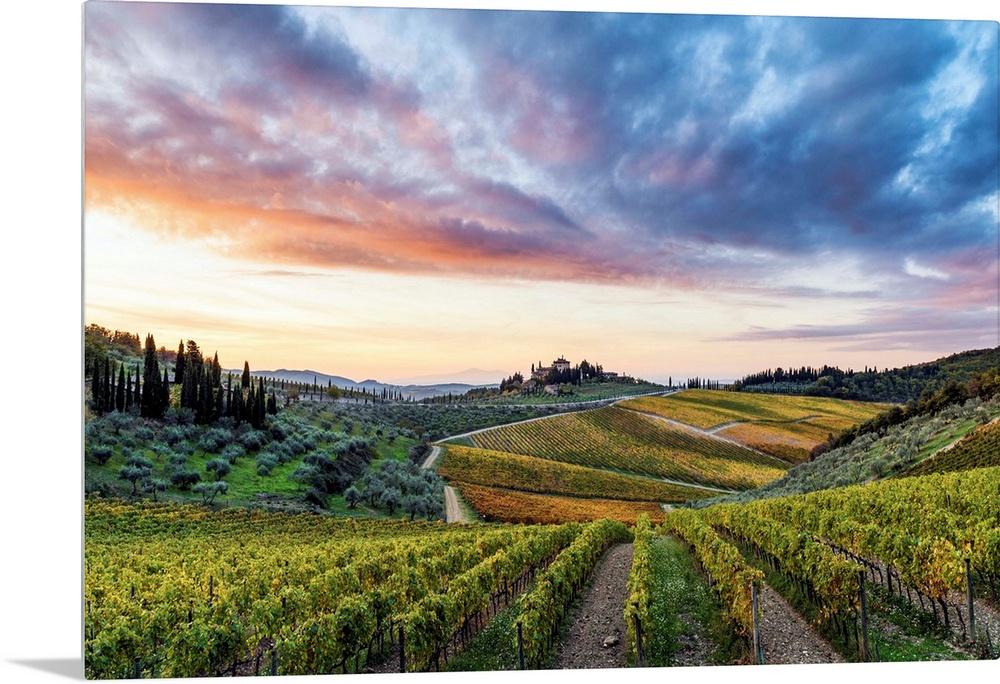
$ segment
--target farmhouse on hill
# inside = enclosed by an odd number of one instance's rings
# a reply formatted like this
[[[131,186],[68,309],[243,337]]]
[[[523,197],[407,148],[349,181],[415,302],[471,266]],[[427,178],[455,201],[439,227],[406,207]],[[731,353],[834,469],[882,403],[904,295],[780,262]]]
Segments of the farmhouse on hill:
[[[544,367],[539,363],[538,367],[533,366],[531,378],[537,380],[545,378],[551,371],[564,372],[569,370],[571,366],[570,362],[561,355],[558,359],[554,360],[550,366]]]

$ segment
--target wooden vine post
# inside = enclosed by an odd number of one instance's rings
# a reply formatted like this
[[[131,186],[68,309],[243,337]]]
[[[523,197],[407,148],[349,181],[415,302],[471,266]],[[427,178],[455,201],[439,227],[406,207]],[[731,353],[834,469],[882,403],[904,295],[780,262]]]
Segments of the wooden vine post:
[[[764,664],[764,656],[761,638],[759,619],[758,594],[757,582],[751,582],[751,596],[752,618],[753,634],[752,634],[754,657],[757,664]]]
[[[637,667],[644,667],[644,651],[642,638],[641,623],[638,611],[638,605],[635,605],[634,620],[637,656]]]
[[[518,662],[518,669],[523,670],[525,669],[524,664],[523,636],[522,631],[522,622],[517,622],[517,640]]]
[[[971,571],[970,561],[967,557],[965,560],[965,568],[967,591],[968,619],[969,625],[969,632],[970,640],[974,643],[976,639],[973,585]]]
[[[870,652],[868,636],[868,623],[867,600],[865,582],[865,571],[860,569],[858,573],[859,583],[860,604],[861,618],[861,631],[860,656],[863,661],[870,661]]]

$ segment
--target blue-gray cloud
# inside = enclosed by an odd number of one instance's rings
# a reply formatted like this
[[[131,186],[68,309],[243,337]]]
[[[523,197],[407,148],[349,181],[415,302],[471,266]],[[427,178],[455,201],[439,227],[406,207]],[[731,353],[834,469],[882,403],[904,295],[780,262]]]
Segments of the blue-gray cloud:
[[[999,173],[997,31],[994,23],[538,12],[514,12],[122,3],[87,3],[87,172],[149,182],[151,188],[216,206],[228,203],[297,212],[315,219],[298,260],[383,268],[433,269],[434,254],[442,255],[441,271],[462,272],[455,255],[468,249],[477,275],[496,254],[499,274],[518,258],[517,277],[595,280],[658,280],[683,288],[767,290],[781,265],[833,258],[851,259],[873,278],[865,293],[938,301],[972,287],[984,307],[982,269],[996,269],[988,258],[967,269],[972,253],[995,254]],[[905,292],[886,292],[884,283],[904,283],[906,262],[949,275]],[[383,37],[381,51],[351,26],[399,31]],[[377,229],[391,232],[377,246],[350,239]],[[428,250],[416,259],[404,254],[416,234]],[[801,297],[802,285],[783,284],[772,291]],[[281,248],[265,254],[292,254],[296,241],[283,238]],[[545,253],[558,250],[562,266],[546,267]],[[834,290],[816,288],[815,298],[838,296]]]

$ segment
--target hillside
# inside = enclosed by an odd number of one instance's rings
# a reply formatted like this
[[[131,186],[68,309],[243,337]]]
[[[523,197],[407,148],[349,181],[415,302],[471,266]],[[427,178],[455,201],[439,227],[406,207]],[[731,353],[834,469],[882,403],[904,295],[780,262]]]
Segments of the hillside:
[[[380,394],[384,391],[401,394],[404,400],[420,401],[420,400],[450,395],[457,396],[463,395],[469,391],[484,386],[456,382],[421,385],[417,384],[402,385],[382,382],[372,379],[366,379],[360,382],[342,376],[332,375],[310,370],[297,370],[280,369],[253,371],[252,375],[269,379],[274,379],[306,385],[315,385],[321,393],[330,385],[346,390],[365,390],[370,394]],[[493,383],[492,387],[496,387],[497,383]]]
[[[983,467],[995,464],[996,423],[990,423],[1000,415],[1000,401],[994,399],[985,403],[973,398],[962,404],[954,404],[933,415],[920,415],[878,432],[866,433],[849,444],[824,453],[813,460],[794,466],[781,478],[752,491],[692,502],[697,507],[728,502],[740,502],[793,495],[866,483],[905,473],[920,474],[955,469],[945,466],[948,462],[966,467]],[[932,466],[938,457],[929,458],[939,453],[943,456],[954,445],[954,461],[947,457],[938,462],[942,466]]]
[[[901,404],[917,400],[927,391],[936,392],[950,383],[966,383],[975,375],[1000,366],[1000,347],[956,353],[936,360],[894,369],[867,369],[863,371],[845,370],[829,366],[818,368],[780,368],[763,370],[743,377],[733,385],[733,390],[774,394],[800,394],[877,402]]]

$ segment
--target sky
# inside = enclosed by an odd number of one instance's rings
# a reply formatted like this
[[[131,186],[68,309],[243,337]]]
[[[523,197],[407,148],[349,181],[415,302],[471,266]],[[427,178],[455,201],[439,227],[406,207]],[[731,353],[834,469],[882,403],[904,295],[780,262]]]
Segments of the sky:
[[[895,367],[1000,344],[998,249],[1000,178],[997,22],[983,21],[348,7],[87,2],[83,8],[84,181],[83,304],[85,322],[131,331],[170,348],[190,338],[228,367],[298,368],[390,382],[484,368],[475,382],[491,381],[560,356],[655,381],[699,376],[725,380],[774,366]]]
[[[236,322],[223,306],[211,309],[198,320],[181,316],[197,312],[201,302],[215,297],[231,308],[234,289],[224,292],[203,292],[176,305],[175,323],[155,310],[135,311],[137,304],[117,300],[124,292],[151,291],[159,285],[138,280],[144,269],[165,268],[167,246],[174,246],[168,257],[181,259],[171,269],[193,279],[200,274],[190,266],[197,259],[214,260],[220,282],[232,282],[237,274],[254,272],[245,264],[226,262],[214,244],[203,239],[185,251],[183,241],[153,229],[157,224],[105,205],[104,241],[114,240],[114,230],[123,231],[120,261],[134,269],[97,299],[94,244],[101,238],[94,203],[80,193],[84,178],[83,113],[85,43],[82,27],[88,4],[75,0],[54,0],[44,3],[11,3],[0,26],[0,60],[7,94],[0,132],[4,153],[5,222],[2,278],[5,335],[0,336],[7,359],[7,391],[0,393],[3,414],[14,418],[6,434],[8,482],[35,484],[10,487],[0,501],[6,519],[19,521],[3,528],[3,547],[32,562],[6,564],[4,580],[18,591],[8,592],[5,614],[13,617],[0,625],[0,681],[57,682],[81,678],[80,599],[82,588],[82,565],[83,403],[56,399],[53,390],[68,359],[77,358],[79,377],[83,377],[80,329],[95,311],[100,322],[139,333],[152,332],[168,346],[173,338],[213,339],[223,359],[273,360],[224,332]],[[712,338],[726,335],[687,323],[689,349],[670,357],[665,345],[679,343],[679,317],[651,306],[632,311],[639,319],[635,326],[651,325],[655,316],[670,334],[646,337],[643,367],[664,367],[676,377],[686,358],[695,373],[712,359],[734,359],[741,368],[765,363],[821,363],[846,341],[814,339],[803,349],[777,347],[781,340],[751,340],[749,344],[729,342],[724,352],[713,351]],[[899,16],[899,5],[880,0],[817,0],[811,3],[752,0],[674,0],[669,7],[690,12],[787,15],[806,11],[827,16]],[[957,677],[975,682],[996,680],[997,661],[893,663],[893,678],[916,681]],[[513,335],[527,325],[529,312],[546,305],[551,317],[558,303],[539,296],[532,280],[524,280],[524,290],[536,296],[510,305],[522,318],[494,324],[493,333],[508,342],[494,358],[511,358],[526,367],[531,357],[560,354],[535,347],[523,352],[514,347]],[[938,287],[939,298],[910,297],[930,315],[928,302],[945,300],[947,282],[927,278],[904,281],[908,257],[911,270],[945,267],[925,252],[897,249],[885,255],[885,270],[895,263],[894,275],[908,290],[917,285]],[[906,3],[907,16],[935,19],[990,19],[995,27],[999,11],[978,0],[952,0],[946,4],[917,1]],[[802,676],[833,680],[840,665],[739,669],[739,678],[751,682],[801,682]],[[644,290],[616,285],[591,302],[610,322],[606,332],[609,340]],[[732,668],[676,668],[669,676],[679,682],[723,682],[732,678]],[[713,310],[708,292],[647,286],[672,305],[685,294],[701,306],[683,311],[690,317]],[[465,338],[459,345],[442,334],[437,339],[451,354],[443,369],[462,368],[469,359],[487,358]],[[609,9],[606,0],[580,0],[570,3],[555,0],[506,1],[504,7],[560,9],[581,8]],[[597,681],[586,673],[542,671],[518,674],[519,682]],[[359,271],[315,268],[299,290],[322,278],[353,282]],[[825,325],[821,318],[790,315],[781,323],[753,322],[760,329],[778,330],[797,325]],[[881,300],[869,296],[846,321],[858,327],[876,316],[872,311]],[[318,365],[329,363],[330,370],[348,366],[331,338],[324,341],[327,358],[314,359]],[[473,298],[481,278],[458,279],[448,296]],[[656,3],[634,0],[617,0],[612,6],[619,10],[645,11]],[[990,306],[985,303],[967,313],[983,319],[981,335],[988,336]],[[571,356],[570,344],[598,344],[582,335],[551,344]],[[714,324],[720,329],[749,332],[716,310]],[[881,665],[857,665],[859,673],[872,679],[885,674]],[[933,356],[953,343],[935,345],[932,333],[923,344]],[[658,672],[635,672],[631,677],[651,682],[660,680]],[[623,367],[622,355],[608,351],[603,363]],[[959,341],[954,346],[989,346],[997,342]],[[358,364],[359,374],[378,374],[378,367]],[[139,249],[124,250],[125,236],[139,242]],[[295,335],[282,341],[288,351],[299,346]],[[537,335],[550,330],[531,317]],[[816,307],[829,309],[832,298],[813,302]],[[273,324],[263,337],[279,334],[283,329]],[[540,186],[520,186],[527,193],[542,193]],[[291,270],[293,265],[270,263],[267,268]],[[879,344],[871,343],[870,355],[882,354]],[[276,286],[271,282],[256,287],[268,293]],[[470,677],[481,682],[496,678],[483,674]],[[568,280],[561,283],[565,292],[578,283]],[[941,246],[938,253],[954,254],[953,248]],[[979,250],[991,250],[988,240],[980,242]],[[949,270],[953,288],[960,276]],[[333,681],[332,677],[312,677],[310,681]],[[176,280],[173,287],[179,291],[185,279]],[[507,283],[499,283],[495,290],[506,291]],[[382,675],[390,680],[411,675]],[[218,320],[218,332],[206,322]],[[805,265],[803,279],[812,277]],[[879,261],[865,267],[878,270]],[[961,291],[952,301],[964,301]],[[102,277],[114,284],[112,273]],[[38,382],[40,376],[56,382]]]

